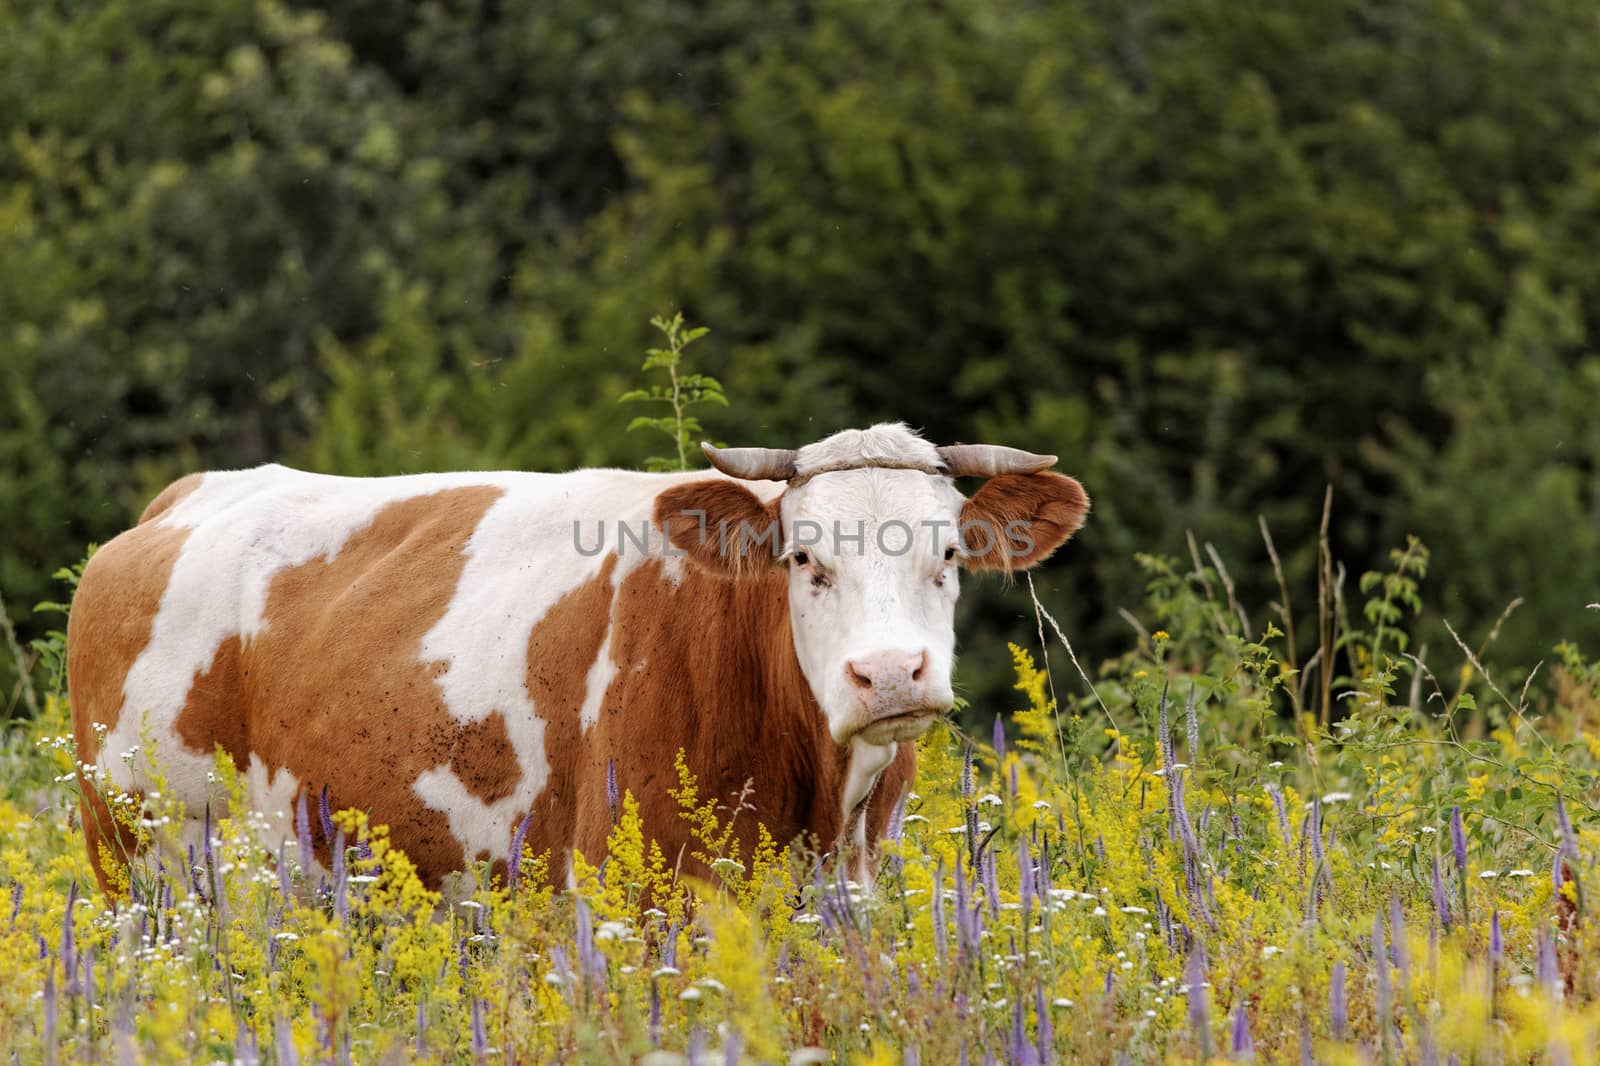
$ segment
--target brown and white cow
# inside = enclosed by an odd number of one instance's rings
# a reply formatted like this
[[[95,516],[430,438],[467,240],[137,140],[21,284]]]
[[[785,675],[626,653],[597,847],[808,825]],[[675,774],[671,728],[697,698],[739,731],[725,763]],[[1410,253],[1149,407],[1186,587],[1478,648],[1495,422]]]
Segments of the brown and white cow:
[[[598,857],[611,826],[606,768],[639,799],[646,830],[674,857],[688,838],[668,793],[680,748],[705,794],[729,802],[749,781],[754,814],[780,841],[806,836],[823,848],[876,841],[914,765],[912,741],[950,704],[958,568],[1011,571],[1041,561],[1081,526],[1089,504],[1077,481],[1045,470],[1055,458],[982,445],[937,449],[901,425],[842,432],[799,450],[707,449],[720,473],[648,474],[599,468],[566,473],[457,473],[362,479],[317,475],[276,466],[187,476],[158,495],[136,526],[102,547],[85,570],[69,622],[70,691],[80,763],[128,793],[148,789],[151,757],[188,815],[191,842],[220,798],[209,775],[219,745],[245,774],[250,804],[292,835],[297,797],[327,788],[334,806],[365,808],[433,883],[477,859],[503,860],[525,815],[534,853],[549,851],[558,879],[573,849]],[[84,780],[84,826],[96,872],[114,827],[92,782]],[[970,500],[952,485],[956,474],[989,477]]]

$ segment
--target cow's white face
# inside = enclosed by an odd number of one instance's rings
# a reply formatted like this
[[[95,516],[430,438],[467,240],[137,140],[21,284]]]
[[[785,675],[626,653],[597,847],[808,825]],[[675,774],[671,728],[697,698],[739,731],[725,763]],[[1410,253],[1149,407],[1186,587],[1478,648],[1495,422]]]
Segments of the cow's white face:
[[[789,612],[797,659],[837,741],[854,737],[880,744],[916,737],[953,704],[954,610],[959,593],[959,526],[964,498],[948,479],[912,470],[867,468],[821,474],[784,494],[781,507],[789,590]]]
[[[674,545],[700,564],[740,580],[775,565],[787,568],[788,604],[794,651],[835,740],[885,744],[916,737],[953,704],[954,608],[959,592],[958,568],[1012,571],[1041,562],[1078,529],[1088,511],[1088,500],[1076,480],[1039,469],[1053,458],[1033,456],[1032,472],[992,475],[969,500],[955,488],[939,450],[900,424],[841,432],[795,452],[780,452],[784,489],[764,480],[759,495],[739,480],[706,479],[675,486],[657,497],[656,516]],[[741,476],[770,480],[771,473]]]

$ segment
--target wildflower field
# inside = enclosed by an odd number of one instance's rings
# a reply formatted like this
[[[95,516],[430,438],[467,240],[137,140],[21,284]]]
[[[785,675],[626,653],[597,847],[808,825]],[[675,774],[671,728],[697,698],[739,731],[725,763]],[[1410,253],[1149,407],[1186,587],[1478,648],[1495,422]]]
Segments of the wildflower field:
[[[994,729],[935,728],[921,743],[916,789],[901,800],[872,885],[844,880],[841,865],[774,840],[745,855],[733,844],[740,797],[702,795],[680,765],[678,798],[716,882],[683,883],[642,834],[631,796],[617,796],[609,854],[582,857],[576,891],[554,890],[543,876],[551,857],[523,854],[508,876],[445,900],[423,889],[407,860],[361,812],[302,809],[300,839],[315,818],[343,837],[330,879],[302,877],[304,845],[272,855],[256,844],[252,816],[217,817],[202,852],[181,863],[147,851],[115,906],[95,886],[82,844],[65,692],[39,692],[40,713],[9,730],[0,759],[0,1059],[6,1062],[350,1061],[1015,1063],[1234,1060],[1302,1062],[1595,1062],[1600,1041],[1600,939],[1585,901],[1600,851],[1600,667],[1595,650],[1557,644],[1537,671],[1504,676],[1483,666],[1488,633],[1417,659],[1405,631],[1426,599],[1426,551],[1415,541],[1394,555],[1394,569],[1345,585],[1326,567],[1312,636],[1286,637],[1291,604],[1240,605],[1223,565],[1142,557],[1149,590],[1122,658],[1082,666],[1045,615],[1034,648],[1009,648],[1018,681],[1013,705],[964,711]],[[133,816],[151,837],[171,831],[159,794]],[[218,811],[240,786],[230,766],[218,763]],[[967,658],[1009,654],[973,641]]]

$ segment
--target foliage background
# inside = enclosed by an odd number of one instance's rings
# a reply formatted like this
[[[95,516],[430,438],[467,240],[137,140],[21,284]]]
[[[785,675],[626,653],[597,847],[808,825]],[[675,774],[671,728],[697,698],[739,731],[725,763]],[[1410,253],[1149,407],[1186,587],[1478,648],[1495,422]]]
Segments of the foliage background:
[[[1334,486],[1334,549],[1359,574],[1412,532],[1432,547],[1438,580],[1421,638],[1441,648],[1441,616],[1476,642],[1513,596],[1525,597],[1492,652],[1528,664],[1563,638],[1595,643],[1600,587],[1600,369],[1592,338],[1600,266],[1600,11],[1586,1],[1320,0],[1268,7],[1199,0],[993,4],[987,0],[634,0],[625,4],[226,0],[0,1],[0,591],[26,642],[53,570],[128,524],[159,485],[185,471],[277,460],[343,473],[639,462],[654,442],[616,432],[615,399],[633,380],[654,311],[677,308],[715,330],[696,347],[697,367],[723,380],[735,406],[708,416],[708,432],[737,443],[793,445],[875,418],[904,418],[942,441],[986,439],[1057,453],[1097,500],[1093,521],[1040,583],[1040,596],[1091,656],[1111,655],[1129,636],[1114,611],[1140,598],[1134,549],[1181,553],[1187,528],[1232,560],[1247,597],[1271,591],[1256,515],[1270,521],[1293,584],[1312,574],[1323,487]],[[963,633],[1031,629],[1017,596],[980,586],[965,597]],[[1007,664],[989,639],[963,672],[973,695],[1002,691]],[[16,708],[14,672],[0,676],[4,711]]]

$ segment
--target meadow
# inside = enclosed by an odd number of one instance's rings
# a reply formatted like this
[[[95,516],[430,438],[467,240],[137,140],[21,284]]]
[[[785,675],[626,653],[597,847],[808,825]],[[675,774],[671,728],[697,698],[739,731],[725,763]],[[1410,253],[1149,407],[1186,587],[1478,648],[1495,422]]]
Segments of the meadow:
[[[1033,648],[969,645],[966,658],[1008,656],[1017,681],[1010,706],[965,709],[960,721],[995,723],[968,733],[949,723],[922,739],[916,789],[902,799],[872,885],[843,880],[838,866],[776,840],[741,855],[731,833],[740,797],[702,795],[680,763],[678,801],[716,881],[684,881],[642,834],[631,795],[616,796],[609,854],[582,857],[576,891],[554,891],[543,877],[550,857],[525,853],[507,876],[450,901],[423,889],[406,858],[357,810],[300,809],[299,845],[271,854],[255,843],[256,816],[218,817],[204,849],[180,869],[150,854],[132,867],[115,908],[94,883],[82,843],[59,634],[46,642],[48,683],[36,717],[10,728],[0,758],[0,1049],[5,1062],[962,1062],[1594,1062],[1600,1041],[1600,940],[1585,905],[1600,850],[1600,664],[1594,650],[1559,644],[1536,670],[1514,677],[1484,672],[1485,633],[1419,657],[1406,632],[1426,600],[1427,549],[1412,540],[1385,571],[1344,583],[1326,557],[1313,611],[1297,616],[1285,583],[1276,602],[1245,607],[1219,554],[1139,558],[1148,583],[1123,656],[1084,667],[1044,613]],[[330,879],[303,877],[314,818],[342,838]],[[155,792],[129,816],[151,838],[173,830]],[[219,811],[240,783],[224,759],[215,771]],[[1293,618],[1314,617],[1315,634],[1287,637]]]

